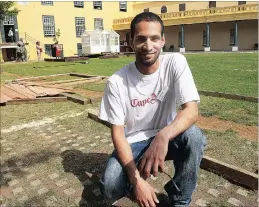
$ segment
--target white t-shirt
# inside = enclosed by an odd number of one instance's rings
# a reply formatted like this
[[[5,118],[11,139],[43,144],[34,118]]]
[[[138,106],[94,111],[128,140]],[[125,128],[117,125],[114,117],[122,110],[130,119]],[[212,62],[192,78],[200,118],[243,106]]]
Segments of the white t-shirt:
[[[190,69],[184,56],[179,53],[159,55],[160,63],[159,69],[149,75],[144,75],[140,73],[136,67],[135,62],[131,63],[119,70],[108,79],[101,104],[99,118],[115,125],[125,125],[125,133],[128,143],[133,143],[148,139],[156,135],[158,131],[172,123],[177,114],[176,110],[178,106],[191,101],[200,101],[199,95],[196,88]]]

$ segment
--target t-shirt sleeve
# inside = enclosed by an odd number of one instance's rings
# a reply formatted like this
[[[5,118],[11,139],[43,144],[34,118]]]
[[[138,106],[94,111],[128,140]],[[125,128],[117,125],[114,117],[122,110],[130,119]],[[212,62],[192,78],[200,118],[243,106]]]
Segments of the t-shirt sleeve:
[[[179,106],[186,103],[191,101],[195,101],[199,102],[201,100],[200,99],[194,80],[190,69],[186,59],[182,54],[177,60],[175,64],[175,70],[176,68],[175,75],[174,87],[175,86],[176,101],[178,105]]]
[[[104,91],[104,94],[102,98],[100,109],[99,118],[110,123],[114,125],[124,125],[125,121],[125,114],[121,102],[118,90],[116,90],[116,87],[109,81],[107,81],[107,83],[106,87]]]

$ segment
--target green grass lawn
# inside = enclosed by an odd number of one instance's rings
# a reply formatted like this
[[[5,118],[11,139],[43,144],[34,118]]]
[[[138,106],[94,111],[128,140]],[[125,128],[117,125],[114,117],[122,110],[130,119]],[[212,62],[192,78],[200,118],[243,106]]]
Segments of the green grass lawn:
[[[220,53],[218,54],[210,54],[186,55],[189,64],[193,74],[196,83],[199,90],[207,90],[211,91],[224,92],[254,96],[258,96],[258,53]]]
[[[257,81],[258,83],[258,53],[214,53],[212,54],[185,54],[194,77],[197,86],[199,90],[205,90],[223,92],[253,96],[257,96],[258,92]],[[1,70],[9,73],[18,74],[22,76],[37,76],[72,72],[85,73],[95,75],[111,76],[114,72],[130,62],[134,61],[134,57],[120,57],[122,58],[110,59],[89,59],[88,64],[76,63],[55,63],[49,62],[17,64],[10,64],[2,65]],[[2,79],[6,80],[3,74],[1,78]]]
[[[200,96],[201,100],[201,101],[199,105],[199,110],[200,114],[207,117],[211,116],[215,116],[221,119],[229,121],[232,121],[236,123],[248,125],[258,125],[258,104],[245,101],[234,100],[221,98],[204,96]]]

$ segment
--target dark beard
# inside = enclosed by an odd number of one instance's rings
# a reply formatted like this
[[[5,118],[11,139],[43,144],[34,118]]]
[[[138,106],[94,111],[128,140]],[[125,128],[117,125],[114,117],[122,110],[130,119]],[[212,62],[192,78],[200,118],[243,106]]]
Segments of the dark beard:
[[[136,56],[136,61],[141,64],[146,66],[150,66],[154,64],[157,60],[159,56],[160,53],[158,53],[158,54],[154,59],[150,60],[143,59],[140,57]]]

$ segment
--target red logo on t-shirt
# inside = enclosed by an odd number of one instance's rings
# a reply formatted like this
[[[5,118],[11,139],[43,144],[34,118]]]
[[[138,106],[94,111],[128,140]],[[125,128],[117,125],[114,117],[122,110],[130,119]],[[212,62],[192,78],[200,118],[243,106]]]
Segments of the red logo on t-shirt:
[[[156,101],[157,96],[153,93],[152,95],[151,93],[151,97],[144,100],[132,99],[131,102],[131,106],[134,107],[141,106],[143,107],[147,104],[154,104]]]

